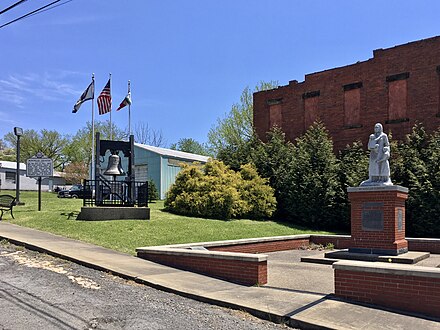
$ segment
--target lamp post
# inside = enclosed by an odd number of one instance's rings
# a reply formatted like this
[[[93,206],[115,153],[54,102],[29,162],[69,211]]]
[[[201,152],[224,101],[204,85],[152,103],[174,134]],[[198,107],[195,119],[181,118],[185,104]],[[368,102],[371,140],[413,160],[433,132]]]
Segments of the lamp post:
[[[14,133],[17,137],[16,156],[16,205],[20,205],[22,204],[19,199],[20,187],[19,182],[20,184],[20,138],[23,134],[23,129],[19,127],[14,127]]]

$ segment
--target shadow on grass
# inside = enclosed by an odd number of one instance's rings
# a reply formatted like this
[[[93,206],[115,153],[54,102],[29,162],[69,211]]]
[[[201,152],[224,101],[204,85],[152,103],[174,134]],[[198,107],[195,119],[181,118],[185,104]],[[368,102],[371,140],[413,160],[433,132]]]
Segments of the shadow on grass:
[[[349,231],[345,231],[340,229],[331,229],[308,227],[296,224],[285,219],[226,219],[212,218],[200,217],[192,215],[182,214],[175,212],[170,211],[165,209],[166,208],[162,208],[157,210],[165,214],[176,215],[184,217],[201,219],[211,221],[219,221],[223,222],[234,221],[247,220],[256,221],[260,222],[271,221],[277,224],[288,228],[306,232],[328,232],[332,234],[341,235],[349,235],[350,233]]]
[[[59,215],[64,216],[66,217],[66,220],[76,220],[76,219],[79,214],[79,212],[77,211],[73,211],[71,212],[67,212],[69,213],[64,212]]]

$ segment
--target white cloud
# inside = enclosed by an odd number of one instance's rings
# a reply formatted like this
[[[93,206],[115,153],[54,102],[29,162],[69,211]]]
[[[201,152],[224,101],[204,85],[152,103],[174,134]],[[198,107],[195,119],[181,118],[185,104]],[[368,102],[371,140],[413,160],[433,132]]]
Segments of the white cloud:
[[[77,75],[78,73],[63,71],[56,73],[47,73],[42,74],[30,73],[21,75],[19,74],[14,74],[0,80],[0,101],[22,108],[24,104],[34,102],[35,98],[39,100],[48,101],[60,101],[66,99],[66,97],[73,99],[82,93],[82,91],[74,88],[72,84],[66,81],[72,80],[72,75]]]
[[[95,21],[109,20],[110,18],[104,16],[100,16],[94,15],[92,16],[84,16],[68,17],[64,17],[61,19],[54,19],[48,22],[45,22],[51,25],[79,25],[97,22]]]

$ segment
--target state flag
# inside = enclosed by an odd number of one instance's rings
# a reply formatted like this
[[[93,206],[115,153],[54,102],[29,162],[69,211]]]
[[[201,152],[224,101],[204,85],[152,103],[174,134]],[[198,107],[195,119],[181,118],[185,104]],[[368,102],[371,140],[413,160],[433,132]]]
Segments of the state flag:
[[[87,88],[82,94],[76,103],[75,103],[72,113],[76,113],[79,109],[82,104],[83,103],[88,100],[90,100],[94,98],[94,79]]]
[[[131,96],[131,92],[128,92],[127,96],[124,99],[120,104],[118,108],[117,107],[117,111],[123,108],[128,105],[131,105],[132,103]]]

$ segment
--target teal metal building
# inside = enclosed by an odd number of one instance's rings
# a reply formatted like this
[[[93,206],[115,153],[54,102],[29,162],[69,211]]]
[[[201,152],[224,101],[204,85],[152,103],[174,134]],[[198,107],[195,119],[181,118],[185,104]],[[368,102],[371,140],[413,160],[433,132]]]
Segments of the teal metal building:
[[[155,184],[159,193],[160,199],[165,199],[166,193],[174,182],[177,175],[181,170],[181,164],[186,163],[190,164],[196,162],[203,164],[208,161],[209,157],[168,149],[135,143],[135,173],[136,181],[146,181],[151,179]]]

